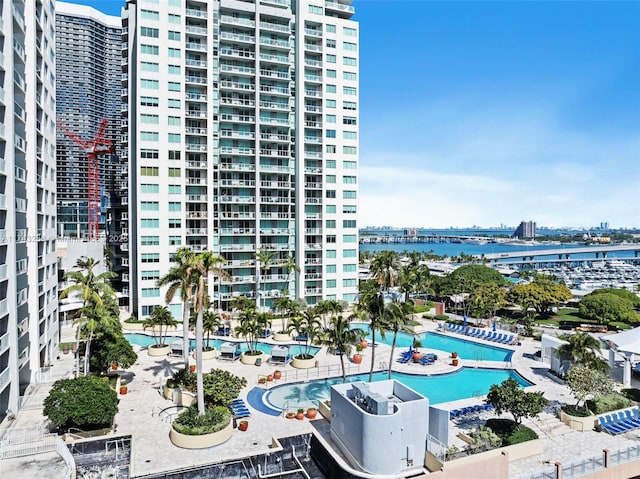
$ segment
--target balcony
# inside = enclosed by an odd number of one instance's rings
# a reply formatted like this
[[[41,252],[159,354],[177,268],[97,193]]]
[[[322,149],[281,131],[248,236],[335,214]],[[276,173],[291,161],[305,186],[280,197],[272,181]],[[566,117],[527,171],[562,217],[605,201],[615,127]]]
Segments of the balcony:
[[[287,95],[287,97],[290,93],[290,89],[286,87],[279,86],[273,85],[260,85],[260,92],[264,92],[269,93],[281,95]]]
[[[187,8],[185,12],[186,16],[196,17],[201,18],[207,18],[207,14],[206,10],[191,9]]]
[[[6,332],[1,336],[0,337],[0,355],[8,348],[9,344],[9,334],[10,333]]]
[[[266,101],[260,101],[259,105],[260,105],[261,108],[278,110],[281,111],[290,111],[291,109],[289,104],[287,103],[272,102]]]
[[[322,52],[322,45],[311,44],[305,43],[304,47],[305,49],[306,50],[316,52]]]
[[[186,59],[185,64],[189,67],[206,68],[207,66],[207,62],[203,60],[190,59]]]
[[[207,114],[206,111],[198,110],[187,110],[185,113],[185,117],[190,118],[207,118]]]
[[[250,251],[252,252],[256,250],[256,245],[254,244],[221,244],[220,247],[221,251]]]
[[[187,50],[191,50],[205,52],[207,51],[207,45],[205,44],[194,42],[189,42],[185,43],[185,49]]]
[[[255,52],[252,51],[240,50],[227,47],[220,47],[220,56],[226,56],[234,58],[238,57],[241,58],[255,59]]]
[[[255,106],[255,101],[253,100],[242,100],[235,98],[225,97],[221,97],[220,102],[221,104],[225,105],[242,106],[247,107],[251,107]]]
[[[223,88],[239,90],[248,91],[255,91],[255,85],[248,83],[243,83],[224,80],[220,82],[220,87]]]
[[[255,139],[255,134],[254,132],[234,130],[229,130],[225,129],[220,131],[220,136],[226,138],[252,139]]]
[[[207,128],[191,127],[186,127],[184,132],[188,135],[207,135]]]
[[[277,55],[270,54],[266,53],[261,53],[260,56],[260,60],[269,62],[280,63],[288,64],[289,62],[289,56]]]
[[[261,37],[260,40],[260,44],[265,45],[266,45],[277,48],[286,49],[286,50],[290,49],[290,45],[288,41],[282,40],[278,40],[269,38]]]
[[[255,149],[246,147],[238,147],[220,146],[220,153],[223,154],[248,155],[255,155]]]
[[[207,229],[205,228],[187,228],[186,230],[186,234],[189,235],[195,235],[202,236],[207,234]]]
[[[208,198],[207,195],[187,195],[187,202],[201,202],[206,203]]]
[[[221,171],[255,171],[255,165],[251,164],[228,163],[221,163],[220,166]]]
[[[287,34],[291,33],[291,30],[289,25],[287,25],[272,23],[262,21],[258,23],[261,30],[269,30]]]
[[[222,121],[240,122],[249,123],[254,123],[255,121],[255,116],[245,115],[223,114],[222,113],[220,117]]]
[[[219,199],[221,203],[237,203],[244,204],[255,203],[257,197],[253,196],[221,196]]]
[[[318,37],[322,37],[322,30],[313,29],[307,28],[305,28],[304,31],[305,35]]]
[[[227,15],[221,15],[219,20],[223,23],[228,23],[228,24],[245,26],[255,28],[255,21],[248,18],[243,18],[235,17]]]
[[[275,141],[284,142],[289,142],[291,139],[290,135],[286,134],[265,133],[261,133],[260,135],[260,139],[263,140]]]
[[[186,76],[185,79],[185,83],[191,83],[203,85],[207,83],[207,79],[206,77],[192,76]]]
[[[205,211],[190,211],[188,212],[187,213],[187,218],[193,219],[202,218],[207,218],[209,212]]]
[[[236,42],[242,42],[249,43],[253,45],[255,42],[255,36],[242,33],[231,33],[226,31],[220,32],[220,38],[224,40],[230,40]]]
[[[190,34],[205,35],[205,37],[208,33],[207,29],[204,27],[200,27],[191,25],[187,25],[185,31]]]
[[[255,74],[255,68],[237,65],[221,64],[220,69],[221,72],[227,72],[240,74],[253,75]]]
[[[329,10],[334,10],[340,12],[347,13],[349,17],[354,14],[355,10],[353,6],[349,5],[342,4],[335,1],[329,0],[325,0],[325,7]]]

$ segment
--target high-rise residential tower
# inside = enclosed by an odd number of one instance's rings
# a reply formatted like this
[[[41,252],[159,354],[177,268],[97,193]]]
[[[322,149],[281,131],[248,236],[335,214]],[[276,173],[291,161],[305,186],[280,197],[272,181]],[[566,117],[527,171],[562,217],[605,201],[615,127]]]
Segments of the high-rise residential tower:
[[[532,221],[522,221],[514,232],[513,237],[520,238],[520,239],[527,238],[536,238],[536,223]]]
[[[121,88],[122,30],[120,17],[109,16],[87,6],[56,1],[56,113],[59,121],[85,139],[93,139],[103,118],[108,120],[105,137],[113,142],[116,155],[98,155],[98,180],[100,207],[98,231],[105,236],[106,244],[110,247],[112,268],[119,275],[112,281],[116,291],[126,293],[128,268],[122,259],[127,257],[127,205],[122,203],[122,187],[126,182],[126,165],[121,158],[120,130],[121,126]],[[57,135],[57,177],[58,235],[62,237],[86,238],[88,233],[88,166],[87,153],[59,129]]]
[[[195,0],[141,1],[129,2],[122,23],[129,47],[123,62],[123,90],[128,108],[123,138],[128,138],[130,223],[131,311],[142,318],[165,299],[155,282],[170,269],[173,251],[182,246],[197,251],[210,250],[225,257],[231,279],[210,283],[211,297],[225,309],[234,296],[244,295],[255,299],[262,308],[272,308],[274,300],[282,294],[314,304],[323,299],[354,301],[357,293],[358,232],[356,225],[358,183],[358,24],[350,19],[354,13],[350,0]],[[175,317],[181,317],[178,297],[170,307]]]
[[[55,150],[55,39],[53,2],[49,0],[4,1],[0,2],[0,308],[0,420],[10,411],[17,412],[21,394],[43,365],[54,361],[58,348],[56,233]]]

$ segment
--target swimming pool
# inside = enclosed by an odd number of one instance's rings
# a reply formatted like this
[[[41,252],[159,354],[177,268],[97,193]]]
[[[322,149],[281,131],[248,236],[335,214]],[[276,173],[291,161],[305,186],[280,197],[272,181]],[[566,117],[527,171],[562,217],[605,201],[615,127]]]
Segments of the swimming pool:
[[[392,372],[392,377],[402,383],[428,398],[430,404],[435,404],[453,401],[487,394],[491,385],[500,383],[509,378],[514,378],[523,387],[533,385],[514,370],[509,369],[470,368],[464,367],[452,373],[429,376]],[[317,400],[330,398],[330,386],[342,383],[342,377],[317,380],[308,382],[288,384],[273,387],[264,395],[264,399],[269,405],[278,409],[317,406]],[[361,374],[347,377],[347,382],[368,381],[368,374]],[[387,380],[388,376],[387,372],[374,373],[373,381]]]
[[[513,351],[508,349],[449,336],[433,332],[420,333],[418,337],[422,343],[421,349],[435,349],[448,352],[457,352],[459,357],[463,359],[482,361],[510,361]],[[413,342],[414,336],[399,331],[396,344],[396,348],[408,348]],[[393,339],[393,333],[387,333],[383,340],[378,332],[376,335],[376,342],[390,345]],[[361,323],[352,323],[353,327],[369,331],[367,324]],[[366,336],[370,339],[370,333]]]
[[[145,334],[135,333],[128,333],[123,334],[130,344],[145,347],[155,344],[155,340],[153,336]],[[209,340],[209,346],[219,349],[220,345],[226,342],[235,343],[239,343],[241,351],[248,350],[246,342],[215,339]],[[289,354],[293,356],[299,354],[303,351],[304,347],[297,344],[278,344],[278,346],[289,346]],[[270,354],[272,347],[277,345],[259,342],[256,348],[266,354]],[[168,336],[164,338],[166,344],[170,344],[176,341],[182,342],[182,337],[176,336]],[[317,347],[310,347],[310,354],[314,355],[321,349]],[[190,350],[195,349],[195,339],[190,340]],[[206,343],[206,338],[204,342]]]

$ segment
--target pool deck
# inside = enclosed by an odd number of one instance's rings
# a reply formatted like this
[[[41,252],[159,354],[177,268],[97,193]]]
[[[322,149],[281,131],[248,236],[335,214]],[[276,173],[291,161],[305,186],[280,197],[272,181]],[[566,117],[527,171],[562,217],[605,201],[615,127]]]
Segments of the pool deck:
[[[144,349],[136,347],[140,359],[128,370],[119,372],[123,384],[128,384],[128,394],[120,396],[119,412],[115,419],[115,435],[129,434],[133,435],[131,474],[136,476],[235,459],[274,450],[272,438],[291,436],[311,432],[321,428],[320,419],[314,421],[289,419],[265,414],[250,407],[249,429],[245,432],[235,431],[231,439],[225,443],[209,449],[191,450],[186,454],[169,441],[170,425],[162,421],[158,412],[173,404],[161,395],[162,384],[181,366],[181,357],[149,357]],[[544,441],[544,454],[510,463],[510,477],[517,478],[552,468],[556,461],[567,464],[601,453],[603,448],[615,449],[639,444],[638,432],[617,436],[591,431],[574,433],[561,423],[550,407],[536,419],[523,421],[536,430]],[[204,360],[204,369],[220,368],[247,378],[248,386],[241,395],[245,400],[249,390],[255,387],[267,387],[288,381],[339,375],[339,357],[326,353],[326,347],[317,356],[317,367],[310,370],[297,370],[289,365],[285,366],[264,363],[260,366],[247,366],[238,361]],[[574,401],[567,387],[559,384],[546,375],[546,366],[533,357],[541,343],[524,339],[520,346],[507,347],[515,351],[511,362],[498,362],[459,360],[459,367],[486,367],[513,368],[534,384],[530,390],[542,391],[553,406]],[[450,363],[449,352],[435,351],[439,359],[429,367],[414,363],[400,364],[395,360],[404,348],[396,348],[392,367],[394,371],[418,374],[436,374],[450,372],[456,369]],[[27,410],[19,412],[12,428],[45,423],[41,410]],[[450,439],[455,445],[458,432],[473,427],[483,415],[477,415],[472,419],[451,421]],[[17,460],[0,461],[0,476],[7,479],[23,477]],[[391,347],[380,343],[375,349],[374,366],[378,369],[387,369]],[[364,360],[360,366],[351,366],[351,373],[368,373],[373,347],[363,350]],[[278,368],[284,372],[283,379],[264,386],[258,386],[258,378],[269,374]],[[73,355],[62,355],[54,368],[60,373],[73,371]],[[482,398],[471,398],[441,405],[448,410],[481,402]],[[420,331],[435,331],[437,323],[421,319]],[[32,456],[28,458],[35,466],[40,460],[50,464],[51,458],[47,456]],[[617,367],[613,374],[620,381],[623,368]],[[640,382],[633,378],[631,387],[640,387]],[[474,340],[454,333],[443,333],[451,336]],[[506,347],[496,343],[484,342],[495,346]],[[482,413],[486,418],[491,413]]]

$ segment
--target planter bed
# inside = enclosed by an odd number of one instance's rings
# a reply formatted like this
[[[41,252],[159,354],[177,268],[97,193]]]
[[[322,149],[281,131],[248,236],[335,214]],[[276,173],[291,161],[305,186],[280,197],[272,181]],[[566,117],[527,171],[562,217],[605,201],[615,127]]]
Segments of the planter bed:
[[[200,449],[212,447],[224,443],[232,437],[233,433],[233,423],[231,420],[228,425],[223,429],[219,431],[207,434],[199,435],[187,435],[178,432],[172,427],[170,431],[170,439],[173,444],[179,447],[187,449]]]

